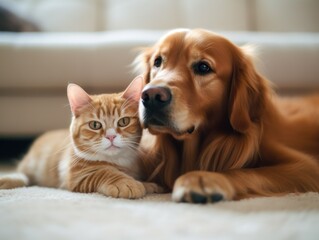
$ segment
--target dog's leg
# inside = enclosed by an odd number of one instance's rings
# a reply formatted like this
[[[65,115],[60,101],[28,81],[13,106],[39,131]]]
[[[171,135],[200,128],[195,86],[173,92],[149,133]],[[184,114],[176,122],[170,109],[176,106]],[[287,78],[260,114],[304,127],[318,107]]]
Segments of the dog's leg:
[[[285,151],[280,151],[281,156],[273,156],[276,158],[275,162],[280,159],[280,164],[275,165],[249,169],[241,169],[229,170],[222,173],[200,171],[188,172],[177,179],[174,186],[172,196],[174,201],[181,202],[187,202],[200,203],[215,202],[223,200],[229,200],[260,196],[270,196],[295,192],[301,192],[314,191],[319,192],[319,165],[310,157],[302,153],[286,148]],[[272,155],[268,153],[268,158]]]

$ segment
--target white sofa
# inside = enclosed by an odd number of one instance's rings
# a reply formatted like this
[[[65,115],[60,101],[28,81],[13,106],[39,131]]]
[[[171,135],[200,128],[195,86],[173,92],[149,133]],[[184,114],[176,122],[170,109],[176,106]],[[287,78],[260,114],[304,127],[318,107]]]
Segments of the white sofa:
[[[42,32],[24,33],[0,32],[0,136],[32,136],[48,130],[68,126],[70,117],[66,96],[66,87],[69,82],[78,83],[92,93],[112,92],[122,90],[134,76],[130,64],[138,53],[136,48],[151,45],[167,30],[180,27],[194,28],[198,27],[220,32],[239,45],[250,43],[258,46],[259,57],[258,68],[282,91],[287,93],[319,90],[319,1],[315,0],[164,0],[157,1],[145,0],[0,0],[0,4],[21,16],[32,20],[41,27]]]

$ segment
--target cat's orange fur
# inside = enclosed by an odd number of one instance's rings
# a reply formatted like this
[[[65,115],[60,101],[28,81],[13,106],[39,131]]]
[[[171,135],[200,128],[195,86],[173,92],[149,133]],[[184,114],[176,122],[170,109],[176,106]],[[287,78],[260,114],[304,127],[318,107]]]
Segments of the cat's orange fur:
[[[70,130],[57,130],[46,133],[37,139],[19,165],[17,171],[21,173],[20,178],[16,176],[0,178],[0,188],[11,188],[37,184],[41,186],[62,188],[77,192],[98,192],[107,196],[126,198],[141,198],[148,192],[156,192],[161,190],[156,184],[139,182],[145,179],[143,175],[143,166],[138,147],[141,138],[142,130],[137,116],[138,106],[138,100],[142,86],[142,80],[139,76],[132,83],[125,92],[117,94],[105,94],[93,96],[89,96],[78,86],[73,84],[68,86],[68,96],[73,116]]]

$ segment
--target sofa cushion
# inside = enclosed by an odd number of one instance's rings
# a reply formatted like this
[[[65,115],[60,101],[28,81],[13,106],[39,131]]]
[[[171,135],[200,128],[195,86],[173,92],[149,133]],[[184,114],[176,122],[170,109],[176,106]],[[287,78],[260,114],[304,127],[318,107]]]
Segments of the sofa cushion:
[[[181,27],[193,28],[198,27],[214,30],[241,31],[302,31],[319,32],[319,15],[317,14],[319,7],[319,1],[315,0],[236,0],[163,0],[159,1],[141,0],[117,1],[119,0],[21,0],[17,1],[9,0],[0,0],[1,4],[19,14],[34,21],[41,27],[43,31],[68,32],[106,31],[111,30],[138,29],[164,30]]]
[[[100,0],[25,0],[16,1],[8,0],[1,0],[0,4],[27,19],[30,19],[38,25],[42,31],[53,32],[85,32],[98,30],[98,21],[100,9]]]
[[[34,33],[23,33],[19,34],[11,33],[4,33],[0,34],[0,70],[1,74],[0,89],[48,89],[52,92],[52,89],[60,90],[65,88],[68,82],[73,82],[95,89],[111,91],[120,90],[128,84],[133,76],[131,64],[138,52],[135,48],[148,45],[154,42],[161,36],[162,32],[133,31],[114,32],[110,31],[103,33],[71,33],[67,34],[49,33],[36,34]]]
[[[105,0],[105,12],[103,13],[105,24],[105,30],[132,29],[166,29],[186,27],[191,28],[199,27],[216,30],[249,30],[250,12],[250,7],[247,0],[195,0],[178,0],[174,1],[170,0],[153,1],[145,0],[117,1],[119,0]]]
[[[0,89],[46,89],[52,91],[52,89],[63,90],[68,82],[74,82],[86,87],[103,91],[114,91],[123,89],[134,76],[131,64],[138,53],[137,48],[151,45],[163,35],[164,31],[148,31],[111,31],[103,33],[75,33],[71,34],[45,33],[24,33],[20,34],[4,33],[0,35],[0,70],[1,74]],[[302,34],[292,33],[263,33],[241,32],[223,32],[221,33],[239,45],[247,44],[253,44],[257,46],[259,51],[259,60],[258,68],[272,81],[281,88],[311,88],[319,85],[318,79],[319,73],[319,33],[306,33]]]
[[[319,32],[319,1],[317,0],[274,0],[256,0],[255,7],[255,25],[256,25],[254,30],[259,31],[265,31],[288,32],[288,31],[295,32]]]
[[[200,0],[196,1],[192,0],[187,0],[183,1],[180,1],[180,14],[183,21],[183,26],[190,28],[203,28],[210,29],[216,31],[247,31],[251,30],[251,23],[250,25],[252,7],[249,0]]]
[[[4,94],[0,94],[0,107],[1,113],[0,136],[31,136],[40,134],[46,131],[61,128],[68,128],[71,120],[71,114],[66,95],[66,88],[65,91],[57,95],[55,94],[41,93],[41,91],[34,92],[31,94],[27,93],[14,96]]]

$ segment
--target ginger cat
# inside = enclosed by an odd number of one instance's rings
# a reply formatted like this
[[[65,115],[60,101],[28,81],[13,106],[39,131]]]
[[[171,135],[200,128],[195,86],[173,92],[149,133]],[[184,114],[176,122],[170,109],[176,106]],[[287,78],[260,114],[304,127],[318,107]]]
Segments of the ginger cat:
[[[143,171],[143,165],[138,147],[141,138],[142,132],[138,117],[138,102],[143,83],[143,77],[136,77],[124,92],[116,94],[105,94],[90,96],[80,87],[74,84],[68,84],[67,93],[73,116],[69,130],[59,130],[48,132],[38,138],[18,166],[18,174],[0,177],[0,188],[12,188],[33,185],[61,188],[76,192],[96,192],[116,198],[141,198],[147,193],[160,192],[161,188],[153,183],[143,183],[138,180],[144,180]]]

